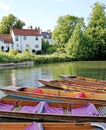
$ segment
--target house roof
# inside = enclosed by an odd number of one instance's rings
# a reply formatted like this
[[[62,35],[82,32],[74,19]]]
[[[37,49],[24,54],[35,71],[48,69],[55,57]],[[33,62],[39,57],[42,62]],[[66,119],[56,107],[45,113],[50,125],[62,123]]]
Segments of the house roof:
[[[52,37],[52,36],[51,32],[42,32],[42,34],[43,38],[47,39],[51,39]]]
[[[12,29],[13,33],[16,35],[29,36],[41,36],[40,32],[38,31],[40,30],[34,29]]]
[[[0,34],[0,41],[4,41],[4,43],[12,43],[12,38],[10,34]]]

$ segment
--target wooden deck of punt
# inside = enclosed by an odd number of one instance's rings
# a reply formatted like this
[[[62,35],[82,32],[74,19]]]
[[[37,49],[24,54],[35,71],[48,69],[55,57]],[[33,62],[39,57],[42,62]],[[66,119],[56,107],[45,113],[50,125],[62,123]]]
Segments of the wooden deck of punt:
[[[48,81],[44,80],[38,80],[38,81],[47,86],[50,86],[63,89],[68,90],[80,91],[85,92],[89,91],[90,92],[106,93],[106,89],[105,89],[101,87],[101,89],[99,86],[99,88],[95,86],[93,87],[90,86],[90,87],[83,85],[71,83],[63,80],[52,80]]]
[[[104,130],[101,128],[96,126],[92,126],[92,124],[88,123],[59,123],[57,122],[53,123],[43,122],[45,123],[39,123],[42,124],[42,125],[44,129],[45,130],[72,130],[70,129],[75,130]],[[20,122],[14,123],[16,122],[12,123],[0,123],[0,130],[24,130],[29,127],[32,123],[30,122],[22,122],[24,123]]]
[[[81,77],[77,76],[79,77],[75,76],[77,77],[73,76],[71,76],[65,75],[67,76],[63,75],[60,75],[60,78],[65,81],[69,82],[73,84],[78,84],[90,87],[93,87],[105,89],[106,87],[106,81],[105,80],[101,80],[89,78]]]
[[[79,98],[76,96],[80,94],[80,92],[71,91],[61,90],[53,89],[43,88],[45,87],[41,88],[27,88],[17,87],[12,86],[8,87],[0,88],[0,90],[1,90],[7,94],[11,96],[17,97],[18,98],[22,98],[32,100],[40,100],[50,102],[59,102],[57,101],[64,102],[74,102],[74,103],[79,101],[84,102],[88,102],[88,101],[93,103],[98,104],[98,103],[106,105],[106,94],[91,93],[87,92],[83,94],[85,94],[85,97],[84,98],[80,98],[79,96]],[[43,93],[36,93],[40,91]]]
[[[3,99],[0,99],[0,103],[10,105],[10,104],[14,106],[11,111],[7,110],[0,110],[0,117],[4,118],[21,119],[25,120],[44,121],[65,122],[84,122],[106,122],[106,105],[102,104],[94,104],[94,105],[96,109],[99,113],[99,115],[95,116],[97,115],[75,115],[71,114],[70,112],[72,109],[85,107],[87,104],[88,103],[84,103],[77,101],[79,102],[73,103],[63,103],[49,102],[48,104],[50,108],[55,108],[54,111],[58,109],[56,108],[62,109],[64,113],[58,114],[53,112],[52,114],[51,112],[49,113],[31,112],[24,112],[19,110],[22,110],[23,106],[34,107],[35,110],[35,106],[39,104],[39,102],[37,101],[25,100],[4,98],[5,99],[1,98]],[[42,106],[40,103],[41,107],[39,110],[41,110]],[[5,107],[5,105],[2,106]]]
[[[71,75],[58,75],[62,78],[65,78],[76,79],[90,82],[98,83],[102,83],[106,85],[106,80],[95,79],[91,78],[84,77]]]

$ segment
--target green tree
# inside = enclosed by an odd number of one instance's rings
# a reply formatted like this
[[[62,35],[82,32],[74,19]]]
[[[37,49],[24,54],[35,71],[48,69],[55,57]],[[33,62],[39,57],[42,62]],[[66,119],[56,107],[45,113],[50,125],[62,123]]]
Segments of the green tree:
[[[42,40],[42,52],[43,54],[47,54],[47,51],[50,46],[48,41]]]
[[[0,33],[3,34],[9,34],[10,32],[10,28],[19,28],[19,29],[23,27],[24,25],[25,27],[25,23],[18,19],[17,20],[17,16],[16,18],[13,14],[10,14],[7,16],[2,17],[2,19],[0,23]]]
[[[52,33],[52,37],[55,42],[55,43],[59,45],[59,47],[62,47],[63,45],[63,48],[68,41],[70,37],[71,36],[74,29],[79,19],[78,17],[67,15],[59,17],[57,21],[57,25]]]
[[[85,32],[87,36],[91,38],[92,40],[93,41],[94,41],[96,47],[95,52],[95,58],[98,59],[106,59],[106,18],[105,11],[105,7],[104,5],[97,2],[97,3],[94,4],[92,12],[89,19],[88,26]]]
[[[83,31],[85,26],[83,20],[79,20],[79,21],[76,26],[72,34],[72,35],[69,40],[67,44],[66,50],[68,55],[70,55],[71,58],[79,60],[81,57],[81,49],[82,45],[80,44],[82,44],[83,36]]]

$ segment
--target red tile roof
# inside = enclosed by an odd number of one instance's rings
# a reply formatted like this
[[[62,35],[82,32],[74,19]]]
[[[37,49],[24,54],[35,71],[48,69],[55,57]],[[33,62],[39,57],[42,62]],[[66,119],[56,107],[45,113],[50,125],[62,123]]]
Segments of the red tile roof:
[[[12,29],[12,30],[16,36],[17,35],[28,36],[41,36],[40,32],[36,29]]]
[[[10,34],[0,34],[0,41],[4,41],[4,43],[12,43],[12,38]]]

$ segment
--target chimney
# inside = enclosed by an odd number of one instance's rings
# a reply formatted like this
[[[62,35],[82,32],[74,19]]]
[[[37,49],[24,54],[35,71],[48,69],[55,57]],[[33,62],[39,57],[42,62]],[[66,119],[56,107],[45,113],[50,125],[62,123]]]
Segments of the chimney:
[[[33,28],[32,25],[28,27],[28,29],[32,29]]]

